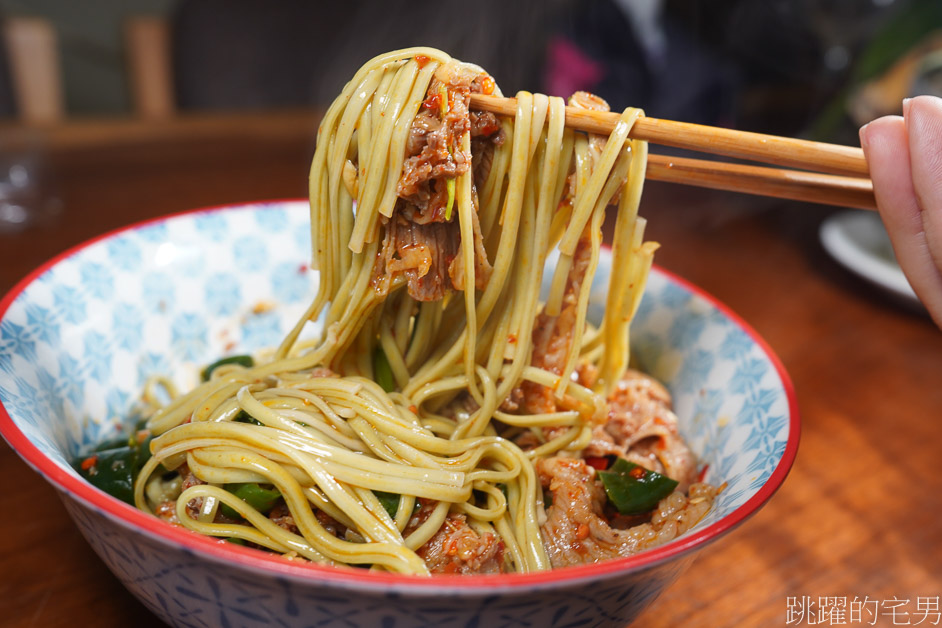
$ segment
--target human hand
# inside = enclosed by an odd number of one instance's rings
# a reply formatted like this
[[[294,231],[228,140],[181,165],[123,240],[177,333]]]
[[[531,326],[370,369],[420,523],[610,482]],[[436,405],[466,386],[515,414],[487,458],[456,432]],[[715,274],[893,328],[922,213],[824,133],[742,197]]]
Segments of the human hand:
[[[942,329],[942,99],[930,96],[920,96],[903,101],[903,117],[886,115],[860,128],[860,139],[869,167],[879,211],[892,243],[898,262],[914,290],[938,326]]]

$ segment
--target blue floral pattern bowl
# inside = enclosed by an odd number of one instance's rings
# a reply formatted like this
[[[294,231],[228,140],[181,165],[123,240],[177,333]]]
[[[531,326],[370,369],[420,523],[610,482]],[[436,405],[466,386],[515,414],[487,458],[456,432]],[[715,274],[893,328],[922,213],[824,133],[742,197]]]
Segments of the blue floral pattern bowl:
[[[316,288],[317,274],[308,269],[310,234],[306,201],[283,201],[202,210],[135,225],[81,245],[38,268],[0,302],[0,432],[21,457],[58,489],[67,509],[90,544],[130,591],[158,616],[175,626],[601,626],[627,624],[690,564],[694,551],[727,532],[758,510],[783,482],[798,449],[799,421],[793,391],[781,364],[763,341],[728,309],[684,281],[655,267],[632,331],[632,357],[642,369],[668,384],[685,437],[708,467],[706,481],[728,484],[707,516],[692,531],[668,544],[629,558],[544,573],[470,577],[441,576],[427,579],[316,566],[201,537],[143,514],[85,483],[69,465],[69,459],[115,433],[151,373],[170,374],[184,389],[196,381],[199,366],[235,349],[243,353],[276,344],[302,313]],[[607,253],[602,259],[593,292],[590,316],[600,317],[611,260]]]

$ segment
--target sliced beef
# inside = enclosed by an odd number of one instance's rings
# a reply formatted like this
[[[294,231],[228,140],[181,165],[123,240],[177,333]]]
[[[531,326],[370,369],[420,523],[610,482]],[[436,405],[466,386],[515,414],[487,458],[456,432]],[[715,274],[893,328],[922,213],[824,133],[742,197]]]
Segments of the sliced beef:
[[[447,271],[458,252],[459,244],[459,234],[455,225],[440,222],[424,224],[411,222],[401,215],[394,214],[388,223],[381,251],[374,269],[374,287],[383,292],[388,291],[391,281],[399,274],[405,274],[409,296],[419,301],[439,301],[453,285]]]
[[[182,479],[181,488],[181,493],[193,486],[207,484],[195,476],[185,462],[176,470]],[[187,504],[186,508],[188,515],[192,518],[197,518],[203,505],[203,497],[198,497],[190,500]]]
[[[437,71],[428,88],[427,97],[413,123],[407,143],[406,157],[397,189],[397,195],[414,206],[421,214],[427,214],[422,222],[431,221],[435,215],[439,221],[444,221],[444,211],[435,203],[428,202],[435,197],[429,187],[430,181],[456,177],[469,171],[473,156],[461,150],[461,136],[473,128],[469,107],[472,84],[480,75],[455,62],[443,64]],[[478,129],[489,128],[486,122],[478,124]],[[494,131],[500,128],[494,124]]]
[[[472,168],[472,155],[480,155],[480,162],[490,168],[492,146],[503,141],[499,122],[492,113],[469,112],[470,93],[484,90],[489,77],[456,63],[447,63],[438,69],[430,84],[426,98],[410,129],[406,145],[406,157],[396,191],[400,199],[388,222],[381,252],[374,266],[374,288],[386,292],[397,275],[405,275],[409,296],[420,301],[438,301],[451,289],[464,290],[464,263],[460,247],[460,230],[455,209],[446,217],[449,196],[448,182]],[[478,222],[476,188],[472,185],[475,285],[479,290],[485,288],[491,272]],[[467,131],[474,140],[471,154],[461,150],[461,137]],[[448,100],[443,112],[443,98]],[[475,169],[475,179],[482,172]]]
[[[439,531],[416,552],[427,564],[431,573],[454,574],[476,574],[499,573],[504,572],[504,545],[499,536],[491,532],[479,534],[468,524],[463,514],[449,514]]]
[[[532,334],[533,347],[531,362],[533,366],[558,374],[562,374],[573,339],[577,317],[578,298],[591,258],[591,242],[585,233],[578,243],[573,258],[573,262],[568,275],[560,312],[558,316],[551,316],[542,311],[537,317]],[[557,408],[555,393],[551,388],[525,380],[522,385],[524,411],[531,414],[556,412]]]
[[[691,485],[688,497],[678,491],[661,500],[648,522],[625,529],[614,529],[604,515],[606,496],[601,483],[595,480],[595,471],[581,459],[557,457],[537,460],[536,467],[543,489],[550,494],[551,504],[546,510],[547,519],[541,528],[545,548],[554,568],[596,562],[630,555],[670,541],[687,531],[703,517],[711,506],[717,489],[705,484]]]
[[[628,370],[608,399],[609,407],[606,422],[594,428],[592,440],[584,451],[584,455],[591,456],[616,455],[668,476],[680,483],[679,490],[683,491],[692,483],[696,481],[698,473],[696,457],[680,436],[678,430],[678,419],[671,409],[671,399],[667,390],[655,379],[638,371]]]
[[[281,500],[273,507],[269,514],[269,519],[276,525],[293,534],[299,534],[299,530],[291,513],[285,502]]]

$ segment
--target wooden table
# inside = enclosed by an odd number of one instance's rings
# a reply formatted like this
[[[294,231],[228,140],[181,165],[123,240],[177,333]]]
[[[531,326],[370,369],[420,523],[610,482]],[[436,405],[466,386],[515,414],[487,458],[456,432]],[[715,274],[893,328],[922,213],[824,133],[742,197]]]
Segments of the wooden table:
[[[886,613],[892,600],[910,600],[896,612],[915,624],[942,592],[942,334],[926,317],[887,300],[831,262],[817,243],[817,228],[830,209],[649,183],[642,211],[650,220],[650,235],[663,243],[656,261],[699,285],[732,307],[770,342],[794,380],[803,420],[801,450],[783,489],[752,520],[704,550],[692,568],[635,623],[644,628],[676,626],[785,626],[788,600],[829,596],[847,600],[846,625],[868,625],[874,619],[865,612],[861,622],[849,623],[853,598],[876,600]],[[102,122],[99,133],[73,128],[49,133],[56,187],[65,207],[57,220],[15,236],[0,236],[0,294],[46,258],[103,231],[146,218],[202,206],[261,199],[304,196],[315,121],[309,113],[271,121],[234,117],[228,121],[167,123],[162,132],[120,133]],[[0,512],[0,624],[14,626],[155,626],[160,624],[111,575],[72,526],[53,489],[0,442]],[[875,625],[892,625],[892,618],[884,614]],[[932,614],[920,625],[932,625]]]

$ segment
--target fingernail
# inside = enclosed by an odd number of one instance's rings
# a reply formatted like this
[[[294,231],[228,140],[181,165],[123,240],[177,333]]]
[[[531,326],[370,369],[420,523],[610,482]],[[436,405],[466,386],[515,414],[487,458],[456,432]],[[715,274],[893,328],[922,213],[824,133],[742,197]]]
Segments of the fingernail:
[[[859,136],[861,147],[862,148],[866,149],[868,141],[867,136],[866,130],[870,125],[870,123],[865,123],[859,130]]]
[[[902,109],[904,118],[908,116],[908,114],[912,98],[904,98],[902,102]]]

